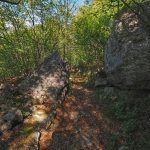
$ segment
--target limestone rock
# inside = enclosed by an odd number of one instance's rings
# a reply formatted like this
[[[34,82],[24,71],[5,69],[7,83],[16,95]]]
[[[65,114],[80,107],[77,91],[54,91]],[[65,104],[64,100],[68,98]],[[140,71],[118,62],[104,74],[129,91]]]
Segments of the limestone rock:
[[[133,7],[132,9],[135,9],[140,15],[141,17],[138,15],[134,13],[129,10],[124,10],[116,16],[112,33],[109,38],[105,49],[104,59],[105,65],[105,72],[106,72],[109,83],[122,88],[133,89],[150,89],[150,30],[147,27],[146,21],[150,21],[142,16],[150,15],[150,2],[149,2],[142,4],[142,6],[144,8],[144,12],[138,12],[141,10]],[[141,18],[142,17],[145,21],[141,20]]]
[[[69,83],[69,68],[66,62],[63,61],[59,53],[58,52],[54,52],[51,56],[47,57],[44,61],[30,77],[25,79],[18,87],[20,93],[24,93],[26,95],[28,94],[33,99],[33,103],[42,103],[46,101],[46,102],[55,101],[62,99],[65,95],[68,89]]]
[[[118,149],[121,150],[128,150],[130,149],[126,146],[122,146]]]
[[[107,78],[99,78],[95,80],[95,87],[103,87],[107,85],[108,83],[106,79]]]
[[[2,82],[0,85],[0,90],[3,90],[4,88],[4,84]]]
[[[0,121],[0,131],[2,132],[6,130],[8,130],[23,122],[23,116],[21,110],[14,108],[13,109],[7,112],[6,113],[4,116],[3,115]]]
[[[94,85],[96,88],[99,87],[104,87],[108,85],[108,80],[107,82],[106,74],[103,68],[101,68],[96,74],[94,79],[95,79]]]

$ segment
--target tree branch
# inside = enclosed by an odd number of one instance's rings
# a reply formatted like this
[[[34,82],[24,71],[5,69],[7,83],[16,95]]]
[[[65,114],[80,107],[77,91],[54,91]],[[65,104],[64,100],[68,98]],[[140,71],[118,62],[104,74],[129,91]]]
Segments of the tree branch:
[[[20,0],[16,2],[11,1],[7,0],[0,0],[2,2],[4,2],[10,4],[15,5],[19,4],[21,0]]]
[[[126,6],[134,13],[136,14],[134,15],[137,15],[140,19],[148,28],[150,31],[150,23],[148,19],[149,17],[142,6],[143,5],[141,5],[137,2],[134,0],[131,1],[135,4],[136,4],[136,5],[139,9],[138,8],[139,12],[136,10],[132,9],[132,8],[125,0],[121,0],[122,3]],[[143,15],[140,14],[141,10],[143,11]],[[145,19],[146,16],[146,21]]]

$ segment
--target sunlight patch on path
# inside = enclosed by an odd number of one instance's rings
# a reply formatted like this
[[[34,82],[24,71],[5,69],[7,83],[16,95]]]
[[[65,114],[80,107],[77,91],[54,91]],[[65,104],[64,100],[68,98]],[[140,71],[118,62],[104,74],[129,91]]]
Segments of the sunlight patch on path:
[[[41,110],[37,111],[39,110],[35,111],[34,111],[32,115],[33,119],[37,122],[42,122],[46,120],[48,116],[48,114]]]

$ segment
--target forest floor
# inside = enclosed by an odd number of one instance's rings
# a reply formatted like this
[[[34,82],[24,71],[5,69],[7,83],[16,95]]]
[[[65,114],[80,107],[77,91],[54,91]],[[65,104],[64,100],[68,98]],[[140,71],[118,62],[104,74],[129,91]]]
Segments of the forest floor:
[[[34,115],[29,116],[24,122],[23,124],[6,133],[0,137],[0,150],[33,150],[37,149],[46,150],[105,150],[109,139],[109,135],[106,135],[106,131],[110,133],[115,132],[116,128],[114,124],[104,115],[101,109],[101,106],[99,106],[95,99],[94,90],[86,87],[83,78],[77,77],[73,79],[72,84],[71,90],[65,101],[64,101],[62,106],[56,109],[57,114],[50,127],[46,130],[42,128],[40,135],[34,131],[38,128],[35,128],[38,124],[37,120],[33,117]],[[49,107],[47,103],[42,105],[37,105],[37,110],[35,111],[43,112],[47,115],[49,111]]]

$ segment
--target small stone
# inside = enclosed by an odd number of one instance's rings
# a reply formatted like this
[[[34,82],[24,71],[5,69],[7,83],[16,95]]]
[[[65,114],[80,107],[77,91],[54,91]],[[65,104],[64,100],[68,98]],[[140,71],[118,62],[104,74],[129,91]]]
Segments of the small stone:
[[[3,131],[8,130],[12,128],[12,126],[10,122],[7,122],[3,123],[0,127],[0,131],[3,132]]]
[[[13,109],[5,114],[2,118],[2,119],[4,123],[1,128],[6,129],[4,128],[8,129],[7,128],[9,129],[14,127],[19,124],[23,122],[23,116],[21,110],[13,108]]]
[[[113,87],[105,87],[104,90],[105,95],[113,95],[115,92],[115,88]]]
[[[3,120],[7,122],[10,121],[10,122],[14,120],[16,120],[20,122],[24,119],[23,118],[21,110],[17,109],[18,110],[13,110],[7,113],[7,114],[3,116]]]
[[[121,150],[128,150],[130,149],[126,146],[122,146],[118,149]]]
[[[37,141],[38,140],[40,136],[40,132],[36,131],[38,132],[35,132],[32,134],[33,138]]]
[[[107,78],[99,78],[95,80],[95,85],[93,86],[98,87],[103,87],[107,85],[108,83],[106,79]]]
[[[0,90],[3,90],[5,86],[2,82],[0,85]]]

